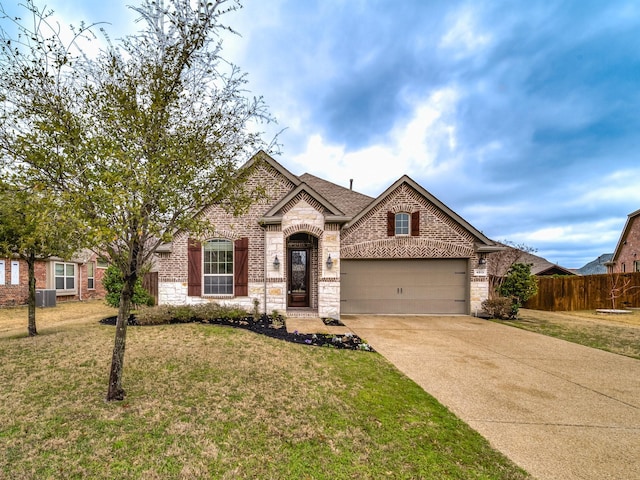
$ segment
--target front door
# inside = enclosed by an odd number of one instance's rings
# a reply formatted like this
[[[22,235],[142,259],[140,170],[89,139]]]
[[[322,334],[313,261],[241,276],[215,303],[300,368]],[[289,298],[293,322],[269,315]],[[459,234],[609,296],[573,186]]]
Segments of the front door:
[[[288,263],[288,307],[309,307],[309,270],[310,258],[308,249],[290,249]]]

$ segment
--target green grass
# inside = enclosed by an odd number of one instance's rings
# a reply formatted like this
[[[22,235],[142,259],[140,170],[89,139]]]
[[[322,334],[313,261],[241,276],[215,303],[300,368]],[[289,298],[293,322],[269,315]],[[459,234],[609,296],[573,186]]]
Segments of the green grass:
[[[336,479],[346,478],[511,479],[530,478],[489,445],[485,440],[377,354],[298,345],[263,337],[251,332],[224,327],[194,324],[128,328],[124,383],[128,395],[123,403],[104,402],[114,330],[98,324],[93,319],[47,330],[36,338],[0,336],[0,478],[25,479],[63,478],[68,479],[291,478]]]
[[[640,312],[634,312],[623,317],[612,315],[601,315],[591,311],[583,312],[550,312],[531,310],[521,310],[518,320],[503,323],[523,329],[562,339],[571,342],[635,358],[640,360]]]

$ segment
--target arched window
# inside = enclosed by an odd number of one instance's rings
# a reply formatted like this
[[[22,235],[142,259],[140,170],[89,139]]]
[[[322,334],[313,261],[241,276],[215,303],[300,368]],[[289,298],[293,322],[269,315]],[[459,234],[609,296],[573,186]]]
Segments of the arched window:
[[[213,239],[204,243],[203,248],[203,275],[204,295],[233,295],[234,264],[233,245],[231,241],[223,239]]]
[[[408,213],[400,212],[401,213],[396,213],[395,218],[395,235],[409,235],[410,231],[410,217]]]

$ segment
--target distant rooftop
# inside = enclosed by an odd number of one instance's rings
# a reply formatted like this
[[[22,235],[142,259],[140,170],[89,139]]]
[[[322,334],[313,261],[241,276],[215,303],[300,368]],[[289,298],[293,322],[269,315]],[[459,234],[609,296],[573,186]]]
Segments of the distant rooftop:
[[[596,259],[588,263],[582,267],[576,270],[581,275],[592,275],[603,274],[607,273],[606,261],[607,262],[611,261],[613,257],[613,253],[601,254],[597,259]]]

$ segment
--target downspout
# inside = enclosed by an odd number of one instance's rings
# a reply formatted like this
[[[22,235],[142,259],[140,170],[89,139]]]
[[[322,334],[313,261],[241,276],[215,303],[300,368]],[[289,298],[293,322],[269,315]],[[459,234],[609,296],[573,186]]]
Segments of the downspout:
[[[85,264],[78,264],[78,293],[79,301],[82,301],[82,278],[81,271],[82,273],[81,267]]]
[[[267,314],[267,275],[268,271],[267,266],[268,265],[267,258],[267,244],[266,231],[266,227],[263,223],[262,227],[263,229],[263,253],[264,273],[263,277],[264,285],[264,289],[263,293],[264,299],[264,311],[265,317]]]

